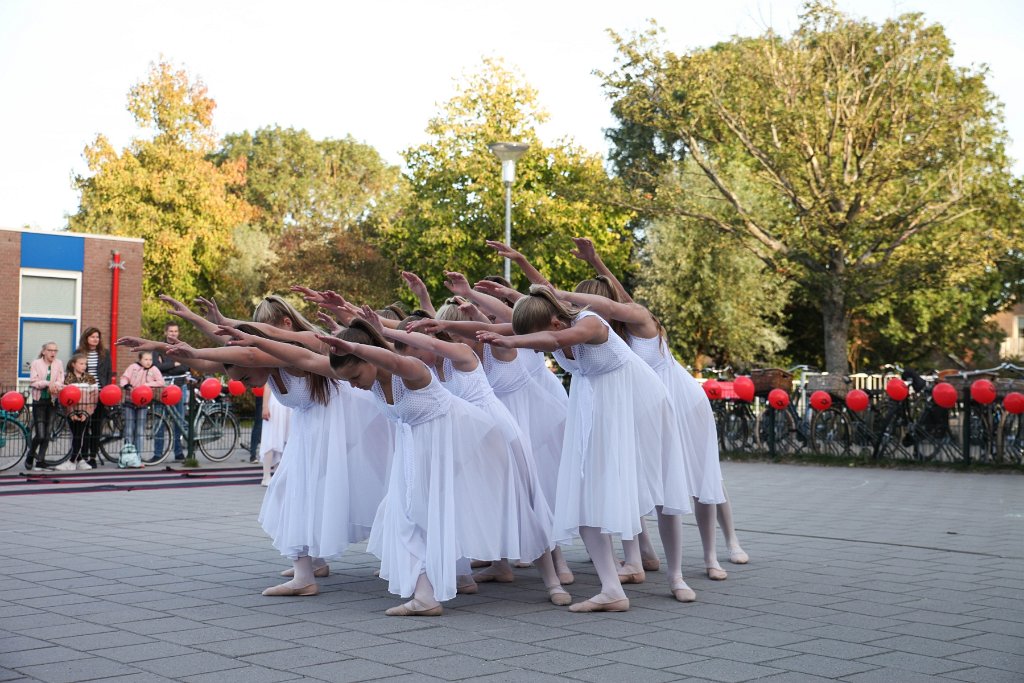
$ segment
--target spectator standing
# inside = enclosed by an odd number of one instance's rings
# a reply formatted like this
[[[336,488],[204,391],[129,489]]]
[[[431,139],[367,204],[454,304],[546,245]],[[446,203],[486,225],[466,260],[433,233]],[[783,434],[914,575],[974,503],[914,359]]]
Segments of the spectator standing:
[[[160,371],[167,385],[174,384],[182,388],[182,396],[178,403],[167,406],[168,410],[174,411],[180,419],[181,424],[185,423],[186,384],[188,373],[188,368],[163,352],[156,352],[154,356],[154,367]],[[176,322],[170,321],[165,324],[164,331],[164,342],[172,346],[180,342],[180,328]],[[181,429],[176,422],[173,427],[173,438],[174,460],[184,460]],[[156,453],[163,453],[164,431],[162,425],[155,435],[154,448]]]
[[[164,380],[159,369],[154,367],[152,353],[148,351],[143,351],[138,354],[138,360],[127,368],[120,380],[120,385],[130,393],[136,387],[147,386],[155,390],[164,386]],[[133,444],[140,458],[142,454],[142,444],[145,427],[145,419],[148,412],[148,406],[139,406],[130,400],[124,404],[125,426],[125,442]],[[162,453],[159,449],[154,453]]]
[[[101,387],[112,382],[112,368],[109,350],[104,348],[102,340],[102,335],[99,329],[91,326],[85,329],[81,336],[75,352],[85,354],[87,358],[87,370],[97,381]],[[103,421],[106,414],[104,406],[98,405],[90,417],[89,426],[89,432],[85,447],[85,456],[89,465],[93,467],[97,467],[97,454],[102,433]]]
[[[70,359],[66,368],[65,381],[66,386],[76,385],[81,391],[79,402],[67,411],[72,438],[70,458],[54,468],[59,471],[84,470],[92,469],[83,457],[84,453],[85,438],[90,418],[97,404],[98,387],[95,378],[87,372],[87,357],[83,354],[75,354]]]
[[[51,435],[56,409],[55,402],[58,394],[63,387],[64,369],[62,361],[57,358],[58,346],[54,340],[43,344],[39,356],[30,364],[30,384],[33,402],[32,411],[33,434],[29,453],[25,462],[26,469],[30,471],[45,469],[45,458]]]

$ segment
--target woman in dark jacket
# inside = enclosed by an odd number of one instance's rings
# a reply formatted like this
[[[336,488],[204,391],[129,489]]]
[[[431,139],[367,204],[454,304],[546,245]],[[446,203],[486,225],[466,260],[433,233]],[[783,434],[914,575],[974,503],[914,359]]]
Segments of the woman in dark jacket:
[[[88,371],[97,381],[101,388],[109,384],[112,379],[112,368],[110,352],[103,346],[101,331],[96,327],[87,327],[82,334],[75,352],[86,355],[88,362]],[[89,435],[85,445],[85,452],[83,458],[87,458],[89,465],[96,468],[99,443],[106,412],[103,405],[99,403],[90,418]]]

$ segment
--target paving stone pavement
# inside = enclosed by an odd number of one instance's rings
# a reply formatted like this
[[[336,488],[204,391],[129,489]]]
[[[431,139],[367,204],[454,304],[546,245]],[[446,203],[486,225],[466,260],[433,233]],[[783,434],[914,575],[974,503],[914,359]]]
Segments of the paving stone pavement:
[[[375,561],[358,547],[333,565],[318,597],[266,599],[259,594],[285,565],[257,526],[256,515],[264,489],[257,486],[19,496],[0,498],[0,680],[255,683],[304,679],[330,681],[749,681],[846,681],[852,683],[938,681],[1024,681],[1024,480],[1021,476],[809,467],[725,462],[725,476],[749,565],[730,565],[719,552],[730,579],[715,583],[704,578],[699,540],[691,517],[686,520],[684,572],[699,601],[683,605],[671,599],[663,572],[649,573],[647,583],[628,588],[632,609],[621,614],[575,614],[550,605],[534,569],[521,570],[516,584],[482,584],[480,594],[453,599],[440,619],[388,618],[382,610],[399,603],[373,575]],[[580,545],[566,553],[578,580],[569,590],[578,598],[598,592],[598,582]]]

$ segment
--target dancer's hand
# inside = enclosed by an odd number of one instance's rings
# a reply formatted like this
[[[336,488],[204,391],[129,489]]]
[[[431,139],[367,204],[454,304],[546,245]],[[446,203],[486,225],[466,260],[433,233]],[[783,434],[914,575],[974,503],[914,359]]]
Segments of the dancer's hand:
[[[157,298],[165,303],[170,307],[166,312],[171,315],[184,319],[188,315],[193,313],[184,303],[169,296],[168,295],[160,294]]]
[[[473,287],[481,292],[510,303],[513,303],[525,295],[516,290],[496,282],[488,280],[480,280]]]
[[[523,255],[510,246],[498,241],[488,240],[484,243],[489,247],[493,249],[502,257],[518,263],[524,259]]]
[[[199,306],[201,314],[209,321],[215,324],[220,325],[227,323],[227,319],[220,311],[214,298],[198,297],[194,301]]]
[[[598,257],[593,243],[591,239],[583,237],[575,237],[571,239],[577,247],[569,253],[573,256],[587,263],[592,265],[597,261]]]
[[[217,335],[228,337],[226,344],[228,346],[236,346],[251,347],[255,346],[259,337],[242,332],[235,328],[222,325],[218,327]]]
[[[514,338],[488,331],[478,331],[476,335],[477,341],[494,346],[505,348],[515,348],[514,343]]]
[[[124,336],[116,340],[115,345],[123,346],[134,351],[158,351],[166,345],[139,337],[129,336]]]
[[[411,332],[418,332],[431,335],[435,334],[445,329],[445,321],[425,318],[411,323],[406,327],[406,331]]]
[[[346,355],[351,354],[356,347],[351,343],[333,336],[323,335],[317,335],[318,339],[329,347],[331,353],[338,355]]]
[[[493,322],[494,317],[484,315],[480,309],[471,302],[465,300],[461,300],[458,305],[458,310],[464,315],[471,320],[487,323]]]
[[[425,284],[418,275],[410,271],[402,271],[401,276],[412,293],[416,296],[418,300],[422,300],[424,297],[429,298],[429,294]]]
[[[327,330],[333,334],[335,334],[343,328],[333,316],[325,309],[317,309],[317,319]]]
[[[383,335],[384,333],[384,327],[378,315],[375,310],[364,304],[360,309],[360,316],[365,320],[377,331]]]
[[[455,295],[468,299],[472,297],[472,291],[466,278],[462,273],[451,271],[445,271],[446,278],[444,282],[445,287],[449,289]]]

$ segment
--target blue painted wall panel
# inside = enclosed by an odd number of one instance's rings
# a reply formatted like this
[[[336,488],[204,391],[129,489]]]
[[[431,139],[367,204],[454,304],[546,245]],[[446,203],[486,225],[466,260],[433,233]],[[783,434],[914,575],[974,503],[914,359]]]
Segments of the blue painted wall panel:
[[[74,236],[24,232],[21,236],[21,267],[72,271],[81,272],[84,268],[84,238],[80,236]]]

